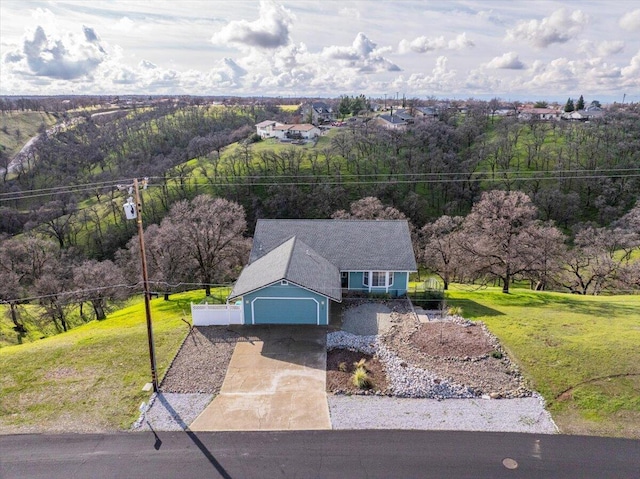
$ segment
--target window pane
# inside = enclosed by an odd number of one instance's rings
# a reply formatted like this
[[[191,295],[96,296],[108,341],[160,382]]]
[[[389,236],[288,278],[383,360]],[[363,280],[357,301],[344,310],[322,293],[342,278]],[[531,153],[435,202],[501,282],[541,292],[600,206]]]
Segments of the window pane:
[[[373,272],[372,285],[372,286],[376,286],[380,287],[381,286],[385,286],[385,273],[383,272]]]

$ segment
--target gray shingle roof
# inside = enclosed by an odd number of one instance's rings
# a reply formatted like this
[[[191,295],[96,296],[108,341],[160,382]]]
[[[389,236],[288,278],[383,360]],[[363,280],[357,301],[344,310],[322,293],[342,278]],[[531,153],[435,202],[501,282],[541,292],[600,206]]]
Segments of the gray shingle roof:
[[[261,219],[257,223],[249,262],[252,263],[265,255],[293,236],[302,241],[342,271],[417,271],[416,263],[407,220],[295,220]]]
[[[286,280],[340,302],[342,293],[339,269],[312,249],[312,248],[296,237],[291,237],[244,268],[231,293],[230,298],[238,297],[282,280]]]

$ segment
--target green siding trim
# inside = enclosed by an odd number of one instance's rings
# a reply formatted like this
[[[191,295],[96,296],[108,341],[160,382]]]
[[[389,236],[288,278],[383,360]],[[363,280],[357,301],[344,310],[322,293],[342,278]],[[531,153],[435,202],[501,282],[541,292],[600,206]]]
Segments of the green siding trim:
[[[277,283],[243,296],[244,324],[314,324],[327,325],[329,316],[329,299],[323,296],[290,283],[286,285]]]

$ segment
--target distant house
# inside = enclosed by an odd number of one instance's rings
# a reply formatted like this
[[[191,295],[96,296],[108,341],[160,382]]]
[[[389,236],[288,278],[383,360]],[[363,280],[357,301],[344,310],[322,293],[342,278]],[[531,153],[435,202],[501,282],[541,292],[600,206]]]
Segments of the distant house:
[[[411,115],[407,109],[399,109],[395,112],[395,116],[396,116],[402,120],[409,124],[414,122],[415,120],[414,116]]]
[[[414,107],[412,113],[413,111],[413,116],[416,118],[437,118],[438,114],[436,108],[432,107]]]
[[[549,108],[521,108],[518,112],[518,119],[523,120],[537,120],[541,121],[558,120],[560,119],[562,114],[561,110]]]
[[[572,121],[589,121],[599,119],[604,116],[604,111],[600,108],[595,106],[591,106],[584,110],[579,110],[565,113],[562,117],[562,119]]]
[[[268,138],[274,136],[273,131],[275,127],[282,125],[283,124],[272,120],[265,120],[255,125],[256,129],[256,133],[262,138]]]
[[[332,107],[327,103],[318,101],[306,104],[303,108],[303,118],[308,119],[311,115],[311,122],[313,125],[317,125],[329,123],[335,119],[333,113]]]
[[[285,124],[274,121],[266,120],[255,125],[257,134],[263,138],[294,139],[312,139],[320,135],[321,133],[320,129],[313,125],[309,124]]]
[[[372,120],[373,124],[389,129],[398,130],[406,129],[408,122],[399,116],[395,114],[382,114],[384,115],[379,115]]]

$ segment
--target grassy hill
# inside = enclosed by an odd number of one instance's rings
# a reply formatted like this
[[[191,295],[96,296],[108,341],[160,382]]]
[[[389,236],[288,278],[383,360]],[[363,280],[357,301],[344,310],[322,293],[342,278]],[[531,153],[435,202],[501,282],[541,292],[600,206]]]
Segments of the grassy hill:
[[[640,438],[640,325],[640,296],[581,296],[514,289],[508,296],[493,288],[479,290],[456,285],[447,294],[448,305],[462,306],[465,317],[484,321],[517,363],[532,386],[544,396],[551,412],[562,432]],[[150,377],[143,302],[139,298],[101,322],[92,322],[56,336],[27,344],[0,348],[0,433],[39,431],[108,431],[128,428],[137,417],[137,407],[150,396],[140,390]],[[152,300],[152,309],[159,376],[163,376],[189,328],[181,318],[190,318],[189,302],[203,300],[203,291],[172,295],[170,301]]]
[[[43,123],[47,127],[56,123],[57,119],[53,114],[45,112],[31,111],[23,112],[5,112],[0,115],[0,146],[9,157],[15,156],[29,139],[37,134],[40,127]]]
[[[456,286],[446,294],[449,306],[462,306],[464,317],[484,321],[519,365],[533,387],[545,397],[551,413],[563,433],[588,434],[640,438],[640,308],[640,296],[579,296],[560,293],[535,292],[515,289],[511,294],[502,294],[497,287],[473,291],[470,287]]]
[[[32,343],[1,348],[0,354],[0,433],[44,431],[109,431],[129,428],[137,416],[140,403],[149,399],[149,393],[141,391],[144,384],[150,381],[150,367],[143,299],[139,298],[126,307],[110,315],[102,322],[94,321],[61,334]],[[204,291],[200,291],[171,295],[170,301],[155,299],[151,302],[158,373],[162,378],[189,329],[188,325],[180,318],[190,319],[190,301],[199,302],[204,298]]]

